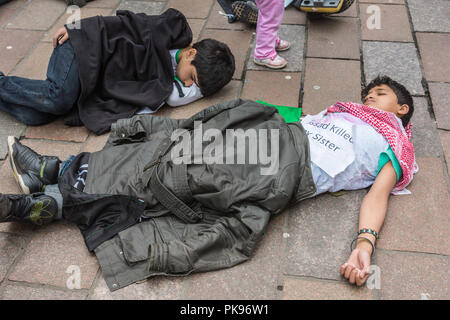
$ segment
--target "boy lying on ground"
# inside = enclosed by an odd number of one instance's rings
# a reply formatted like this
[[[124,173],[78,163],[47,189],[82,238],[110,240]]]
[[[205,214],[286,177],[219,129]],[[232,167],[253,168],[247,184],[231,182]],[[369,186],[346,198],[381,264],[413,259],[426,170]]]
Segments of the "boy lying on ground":
[[[40,156],[13,137],[8,138],[11,166],[24,195],[0,195],[0,222],[25,220],[40,225],[54,220],[65,219],[76,223],[81,231],[88,249],[95,252],[109,288],[114,290],[154,275],[180,275],[229,267],[248,260],[263,235],[271,216],[282,212],[288,206],[322,193],[371,187],[361,204],[358,235],[354,242],[355,246],[346,263],[341,266],[341,274],[353,284],[362,285],[366,280],[377,237],[385,217],[390,193],[404,189],[412,180],[416,167],[408,123],[413,113],[413,101],[408,91],[401,85],[386,77],[374,79],[363,91],[364,105],[339,102],[325,111],[298,121],[286,123],[276,109],[251,101],[236,100],[211,106],[188,119],[180,120],[142,115],[120,120],[113,125],[111,134],[103,150],[93,153],[82,153],[63,163],[60,170],[58,157]]]
[[[79,20],[58,30],[53,39],[54,50],[49,62],[46,80],[34,80],[0,74],[0,110],[9,113],[27,125],[40,125],[53,121],[57,116],[66,115],[66,125],[84,125],[98,135],[109,131],[112,123],[122,118],[128,118],[138,113],[150,113],[159,109],[165,102],[172,106],[184,105],[214,93],[219,90],[231,80],[235,69],[234,57],[227,45],[212,39],[205,39],[190,46],[192,39],[192,32],[183,14],[175,9],[169,9],[160,16],[149,16],[143,13],[135,14],[129,11],[117,11],[117,16],[98,16]]]

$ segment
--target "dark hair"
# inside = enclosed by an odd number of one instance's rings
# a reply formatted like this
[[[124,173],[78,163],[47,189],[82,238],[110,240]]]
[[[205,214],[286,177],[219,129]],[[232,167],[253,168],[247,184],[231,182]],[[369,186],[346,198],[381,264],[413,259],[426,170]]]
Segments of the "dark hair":
[[[205,39],[191,45],[197,50],[197,52],[192,64],[196,67],[200,89],[203,96],[208,96],[216,92],[226,85],[231,80],[235,70],[235,59],[230,49],[225,43],[212,39]]]
[[[386,85],[392,89],[397,97],[398,104],[402,105],[405,104],[409,106],[409,110],[407,114],[406,114],[401,118],[404,128],[408,124],[413,114],[414,110],[413,100],[410,93],[403,85],[399,83],[387,76],[383,76],[379,75],[368,84],[362,91],[362,97],[363,101],[368,94],[371,89],[377,86]]]

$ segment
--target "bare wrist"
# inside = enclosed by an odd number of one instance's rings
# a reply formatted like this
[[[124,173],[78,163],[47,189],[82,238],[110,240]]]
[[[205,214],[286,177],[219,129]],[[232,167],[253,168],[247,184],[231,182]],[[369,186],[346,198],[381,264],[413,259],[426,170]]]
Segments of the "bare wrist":
[[[372,251],[373,251],[372,245],[366,241],[361,241],[360,239],[357,243],[356,248],[364,250],[369,252],[370,255],[372,255]]]

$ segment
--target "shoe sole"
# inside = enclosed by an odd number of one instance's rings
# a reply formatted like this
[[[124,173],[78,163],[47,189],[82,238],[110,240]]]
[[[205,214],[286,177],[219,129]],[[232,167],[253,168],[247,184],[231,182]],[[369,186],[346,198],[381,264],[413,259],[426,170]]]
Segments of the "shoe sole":
[[[261,63],[254,60],[254,62],[256,65],[263,66],[267,67],[271,69],[281,69],[285,67],[286,67],[287,63],[283,65],[279,66],[277,66],[269,65],[265,63]]]
[[[15,142],[14,136],[8,136],[8,144],[10,155],[9,159],[10,161],[11,169],[12,167],[14,177],[19,187],[24,194],[30,194],[30,190],[29,189],[25,184],[21,176],[18,171],[14,161],[13,158],[13,146]]]
[[[276,51],[279,52],[285,51],[289,49],[290,49],[291,45],[290,45],[287,47],[283,48],[279,49],[281,48],[276,48]]]

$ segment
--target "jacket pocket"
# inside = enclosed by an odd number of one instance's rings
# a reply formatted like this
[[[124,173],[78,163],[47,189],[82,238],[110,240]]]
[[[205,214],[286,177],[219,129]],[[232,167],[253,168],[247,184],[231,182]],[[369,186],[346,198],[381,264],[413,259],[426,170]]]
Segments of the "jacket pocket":
[[[143,261],[149,259],[149,248],[152,243],[161,243],[163,242],[155,225],[153,221],[149,220],[150,221],[145,221],[138,224],[119,233],[118,235],[122,245],[122,253],[126,261],[131,264]]]
[[[142,142],[146,140],[147,133],[144,127],[141,122],[138,118],[130,118],[126,119],[120,119],[116,122],[112,124],[111,129],[111,135],[108,140],[108,144],[117,145],[131,143]]]

